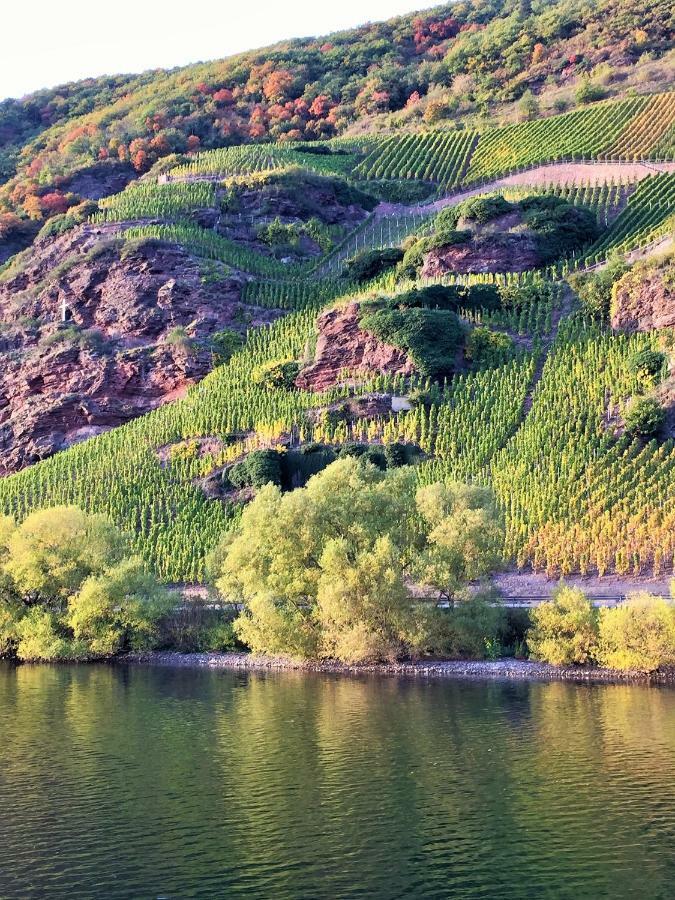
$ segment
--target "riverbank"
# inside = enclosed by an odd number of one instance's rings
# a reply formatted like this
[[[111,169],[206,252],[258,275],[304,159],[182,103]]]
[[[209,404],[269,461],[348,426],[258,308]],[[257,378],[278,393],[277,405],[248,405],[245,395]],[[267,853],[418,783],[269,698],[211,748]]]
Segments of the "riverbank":
[[[572,681],[592,683],[634,683],[675,684],[675,669],[649,674],[591,667],[573,666],[562,667],[533,661],[508,658],[475,661],[465,660],[425,660],[414,662],[384,663],[365,665],[348,665],[336,662],[324,662],[318,663],[242,653],[195,653],[185,654],[169,651],[150,651],[128,654],[119,658],[118,663],[190,668],[204,668],[249,671],[293,671],[348,675],[371,674],[480,680]]]

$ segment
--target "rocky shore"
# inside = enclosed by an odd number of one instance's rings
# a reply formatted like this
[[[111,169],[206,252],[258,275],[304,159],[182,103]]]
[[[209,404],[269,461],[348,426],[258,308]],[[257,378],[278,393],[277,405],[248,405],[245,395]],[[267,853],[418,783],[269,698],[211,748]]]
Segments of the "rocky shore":
[[[327,661],[319,663],[299,661],[281,657],[257,656],[245,653],[196,653],[184,654],[168,650],[126,654],[117,661],[123,664],[138,664],[159,666],[257,671],[299,671],[351,675],[370,674],[451,678],[469,680],[517,680],[550,681],[558,680],[597,683],[634,683],[675,684],[675,669],[650,674],[577,666],[562,667],[538,662],[510,658],[476,661],[450,660],[428,660],[409,662],[350,665]]]

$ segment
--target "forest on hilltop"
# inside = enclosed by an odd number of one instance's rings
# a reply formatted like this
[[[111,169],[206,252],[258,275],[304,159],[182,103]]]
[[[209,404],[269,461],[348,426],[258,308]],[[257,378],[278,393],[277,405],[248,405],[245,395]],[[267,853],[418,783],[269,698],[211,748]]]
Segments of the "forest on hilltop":
[[[87,79],[0,103],[0,233],[0,238],[30,232],[34,224],[77,203],[81,198],[109,193],[166,157],[245,142],[313,140],[341,134],[357,124],[392,129],[439,123],[489,126],[514,101],[521,101],[525,115],[563,110],[575,104],[574,90],[586,91],[587,98],[614,96],[669,78],[669,67],[653,69],[670,49],[672,37],[672,3],[618,0],[541,2],[526,0],[479,0],[473,3],[461,2],[316,39],[295,40],[219,61],[172,70]]]

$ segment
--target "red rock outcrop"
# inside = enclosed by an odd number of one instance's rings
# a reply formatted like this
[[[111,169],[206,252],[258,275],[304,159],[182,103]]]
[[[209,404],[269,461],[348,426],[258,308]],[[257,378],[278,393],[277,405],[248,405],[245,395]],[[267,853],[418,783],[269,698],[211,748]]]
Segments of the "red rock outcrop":
[[[314,361],[300,372],[295,383],[301,389],[322,391],[334,385],[346,369],[351,374],[357,373],[366,375],[382,373],[395,374],[412,374],[415,368],[406,353],[400,349],[383,343],[373,336],[361,330],[359,326],[359,304],[354,302],[346,306],[330,309],[319,316],[317,322],[318,336]]]
[[[435,277],[450,273],[484,273],[491,272],[524,271],[541,266],[541,258],[534,239],[529,233],[504,233],[502,234],[484,235],[465,244],[453,245],[432,250],[427,254],[420,273],[421,277]]]
[[[158,242],[121,247],[110,239],[109,229],[83,226],[60,237],[37,243],[23,262],[0,285],[0,348],[3,364],[0,373],[0,475],[14,471],[86,437],[122,423],[182,394],[189,386],[203,377],[214,364],[207,338],[224,327],[239,330],[274,319],[276,313],[247,306],[240,301],[241,282],[226,273],[205,278],[203,265],[177,246]],[[69,320],[63,325],[59,320],[64,302]]]
[[[618,281],[614,289],[611,307],[611,326],[616,329],[634,331],[644,331],[675,327],[675,256],[671,254],[654,260],[645,260],[638,263]]]

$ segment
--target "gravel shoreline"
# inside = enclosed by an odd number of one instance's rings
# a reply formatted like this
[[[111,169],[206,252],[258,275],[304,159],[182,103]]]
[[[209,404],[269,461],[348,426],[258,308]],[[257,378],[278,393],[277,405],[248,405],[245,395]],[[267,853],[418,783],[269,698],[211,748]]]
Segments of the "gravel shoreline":
[[[675,669],[650,674],[586,667],[560,667],[538,662],[508,658],[482,661],[432,660],[352,666],[333,662],[312,663],[295,661],[286,658],[259,656],[243,653],[196,653],[184,654],[168,651],[152,651],[128,654],[118,659],[117,663],[187,668],[202,668],[253,671],[290,671],[350,675],[361,675],[365,674],[434,677],[474,680],[574,681],[578,682],[613,683],[675,684]]]

